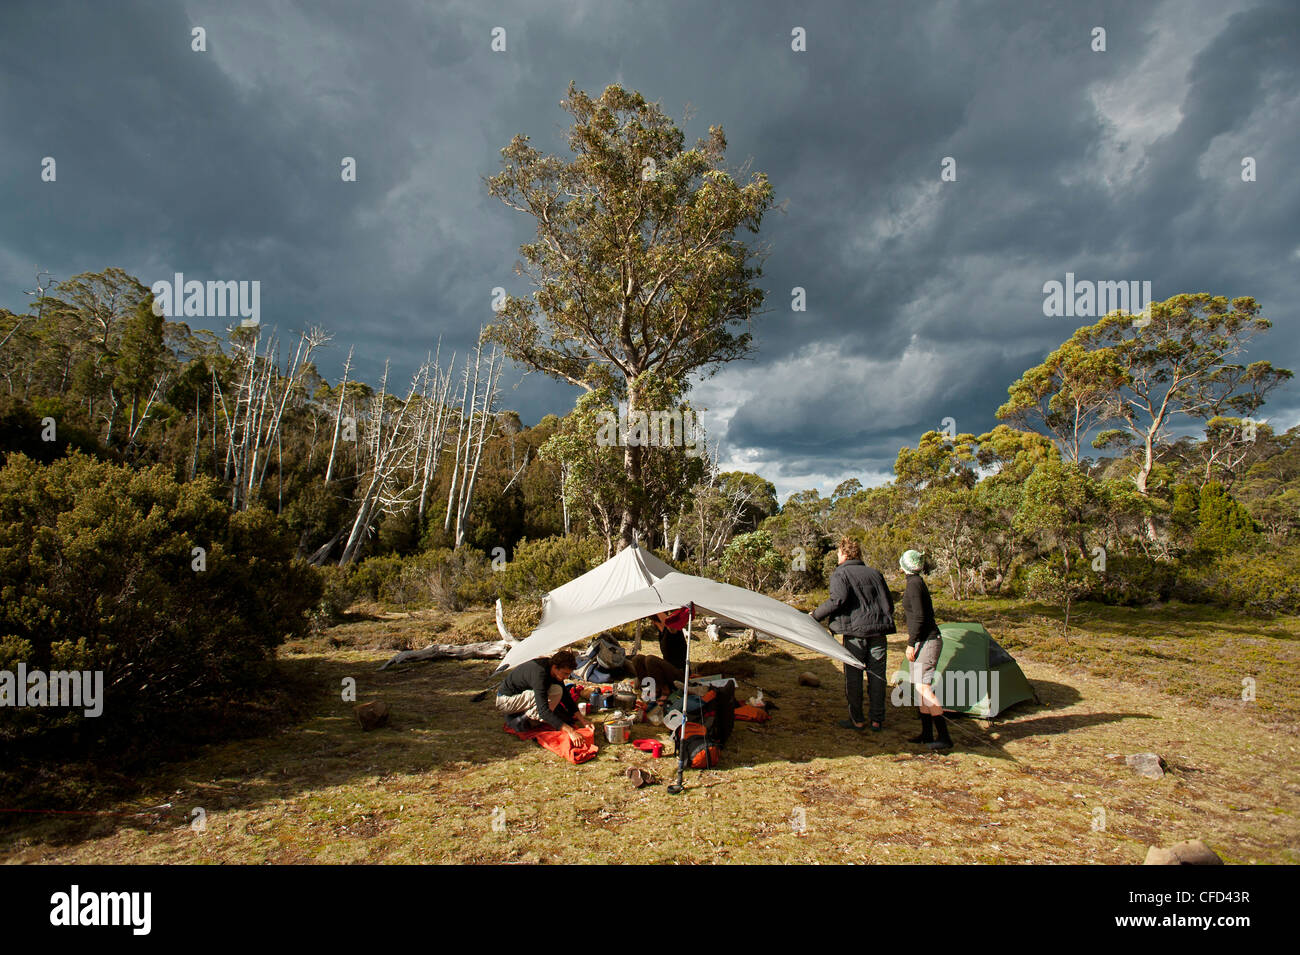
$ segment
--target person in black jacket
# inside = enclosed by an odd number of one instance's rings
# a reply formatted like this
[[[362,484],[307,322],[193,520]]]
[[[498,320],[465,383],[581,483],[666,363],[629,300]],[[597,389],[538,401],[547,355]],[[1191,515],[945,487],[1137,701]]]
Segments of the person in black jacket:
[[[687,657],[687,642],[684,630],[690,618],[688,608],[681,608],[675,611],[656,613],[650,618],[659,635],[660,657],[678,670],[685,670]]]
[[[507,717],[507,724],[518,730],[534,728],[541,724],[566,732],[575,746],[581,741],[575,726],[590,726],[589,722],[580,714],[564,689],[564,682],[572,673],[576,665],[576,659],[572,651],[560,650],[549,658],[538,658],[519,665],[507,672],[497,690],[496,708]]]
[[[907,550],[900,559],[900,568],[907,574],[903,601],[903,605],[909,636],[906,654],[911,667],[910,681],[921,700],[919,708],[922,730],[920,735],[910,738],[909,742],[924,744],[935,750],[951,749],[952,745],[942,707],[932,686],[942,641],[935,619],[929,589],[921,575],[925,560],[924,555],[915,550]],[[937,730],[938,740],[933,734]]]
[[[895,632],[892,597],[882,573],[862,563],[859,542],[846,536],[840,542],[837,553],[839,563],[830,580],[830,596],[812,612],[813,619],[820,621],[829,618],[827,625],[831,631],[842,635],[844,648],[864,664],[869,682],[868,689],[870,727],[874,732],[882,729],[885,715],[887,635]],[[863,716],[863,669],[844,664],[849,719],[838,721],[836,725],[848,729],[861,730],[867,728]]]

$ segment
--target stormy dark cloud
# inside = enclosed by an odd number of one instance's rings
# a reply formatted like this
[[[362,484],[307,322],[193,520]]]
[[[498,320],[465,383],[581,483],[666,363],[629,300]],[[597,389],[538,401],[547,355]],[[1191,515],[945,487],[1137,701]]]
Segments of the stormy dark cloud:
[[[505,3],[134,2],[69,4],[12,0],[2,5],[0,304],[21,309],[37,264],[63,277],[116,264],[148,282],[172,275],[261,280],[263,320],[288,330],[321,323],[336,335],[321,370],[335,376],[353,343],[360,374],[376,381],[387,358],[403,376],[435,345],[464,350],[490,315],[491,288],[527,291],[511,270],[530,223],[486,195],[481,179],[498,169],[500,148],[521,131],[546,151],[561,151],[567,115],[557,107],[570,79],[591,93],[618,82],[661,102],[694,140],[715,123],[727,130],[730,159],[767,173],[785,207],[764,222],[766,313],[755,323],[756,355],[698,384],[696,398],[729,466],[758,470],[786,492],[856,477],[868,484],[885,478],[899,447],[951,416],[963,432],[987,429],[1010,381],[1073,331],[1073,320],[1043,316],[1043,282],[1064,277],[1150,281],[1157,299],[1184,291],[1256,296],[1275,325],[1259,353],[1288,368],[1300,365],[1296,304],[1300,198],[1294,158],[1300,151],[1300,12],[1293,2],[1189,2],[1076,4],[643,2]],[[574,389],[520,372],[504,399],[529,421],[570,407]],[[1292,386],[1265,410],[1283,428],[1300,418],[1300,392]],[[357,158],[358,182],[340,181],[342,157]],[[1242,157],[1255,157],[1259,181],[1241,182]],[[806,28],[808,52],[790,50],[791,28]],[[492,28],[506,28],[507,52],[490,51]],[[57,160],[57,182],[40,181],[44,156]],[[207,53],[191,50],[192,28],[207,30]],[[956,182],[940,182],[940,162],[956,159]],[[807,311],[790,310],[793,287],[807,290]],[[1106,52],[1089,48],[1096,26],[1106,28]]]

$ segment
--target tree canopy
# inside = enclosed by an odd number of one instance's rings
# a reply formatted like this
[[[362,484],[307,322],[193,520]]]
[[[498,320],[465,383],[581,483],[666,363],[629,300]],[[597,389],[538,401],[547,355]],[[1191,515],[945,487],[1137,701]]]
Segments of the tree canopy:
[[[643,408],[661,408],[685,392],[689,376],[747,355],[752,344],[747,324],[763,303],[763,292],[752,283],[761,272],[750,247],[736,237],[741,228],[756,233],[773,196],[766,176],[756,172],[743,184],[723,167],[727,141],[720,126],[710,127],[708,137],[686,150],[684,135],[657,105],[615,84],[594,99],[571,84],[563,107],[574,119],[567,138],[573,159],[544,155],[519,134],[502,151],[502,171],[486,180],[490,194],[536,220],[537,241],[523,244],[521,271],[535,286],[530,296],[507,296],[489,333],[519,364],[590,390],[607,386],[615,397],[626,400],[629,414]],[[629,494],[620,511],[620,535],[624,544],[645,528],[637,498]],[[641,446],[629,443],[624,449],[624,469],[629,488],[643,487]]]

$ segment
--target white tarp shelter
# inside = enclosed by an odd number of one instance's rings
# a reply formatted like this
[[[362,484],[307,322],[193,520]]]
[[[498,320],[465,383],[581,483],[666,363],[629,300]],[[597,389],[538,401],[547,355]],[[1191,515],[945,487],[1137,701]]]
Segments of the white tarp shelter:
[[[782,639],[859,668],[863,665],[844,649],[811,617],[765,595],[700,577],[678,573],[650,553],[633,544],[602,565],[552,591],[544,598],[542,620],[530,636],[512,647],[498,669],[508,669],[534,658],[547,656],[568,645],[620,625],[658,613],[694,604],[698,613],[714,615],[753,629],[759,635]]]
[[[559,619],[586,611],[611,600],[643,589],[673,572],[673,568],[650,552],[636,545],[627,547],[594,569],[552,590],[543,598],[541,618],[538,627],[545,627]]]

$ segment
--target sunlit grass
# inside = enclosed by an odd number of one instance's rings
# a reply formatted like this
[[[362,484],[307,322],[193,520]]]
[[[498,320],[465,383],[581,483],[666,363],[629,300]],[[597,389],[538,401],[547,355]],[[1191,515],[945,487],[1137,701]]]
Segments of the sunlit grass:
[[[624,746],[606,747],[595,761],[576,767],[503,733],[490,701],[471,702],[477,692],[494,687],[494,662],[429,662],[381,672],[376,667],[399,648],[494,638],[492,612],[364,615],[281,650],[281,666],[306,693],[308,717],[264,737],[213,745],[143,778],[136,797],[93,808],[123,811],[171,803],[143,816],[29,818],[0,832],[0,856],[16,862],[983,862],[1140,862],[1148,845],[1202,837],[1229,862],[1297,862],[1300,831],[1295,722],[1300,694],[1294,686],[1300,620],[1254,621],[1199,607],[1144,609],[1086,607],[1065,639],[1055,611],[1006,599],[949,603],[939,597],[940,620],[980,619],[1020,661],[1044,705],[1017,707],[992,724],[965,719],[953,725],[959,749],[940,757],[905,742],[918,726],[912,711],[890,710],[885,733],[858,735],[830,725],[843,714],[842,679],[836,664],[789,646],[765,643],[744,654],[735,640],[699,646],[696,659],[728,660],[753,676],[741,682],[745,696],[761,685],[779,707],[768,725],[739,724],[719,770],[689,773],[687,792],[671,797],[661,785],[634,791],[623,773],[635,764],[669,781],[676,764]],[[356,679],[359,702],[382,698],[394,708],[390,727],[363,734],[340,693],[348,676]],[[1146,751],[1161,753],[1170,770],[1159,782],[1136,777],[1124,766],[1122,755]],[[795,684],[803,669],[821,676],[819,690]],[[903,638],[891,640],[890,672],[902,661]],[[206,811],[206,832],[189,828],[195,806]],[[1256,680],[1256,701],[1241,700],[1244,677]]]

